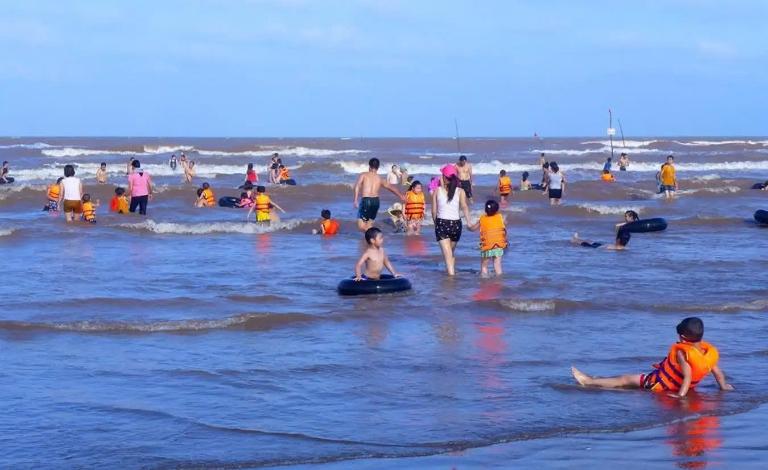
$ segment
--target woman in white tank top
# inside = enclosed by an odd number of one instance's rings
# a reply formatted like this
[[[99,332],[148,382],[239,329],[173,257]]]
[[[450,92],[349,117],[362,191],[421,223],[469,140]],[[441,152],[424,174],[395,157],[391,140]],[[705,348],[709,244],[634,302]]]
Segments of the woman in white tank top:
[[[548,194],[551,205],[560,205],[561,199],[562,198],[566,183],[565,177],[563,173],[556,162],[550,162],[550,169],[548,175]]]
[[[64,177],[60,184],[60,194],[59,207],[62,207],[67,222],[72,222],[77,214],[82,214],[82,202],[83,188],[81,180],[75,176],[74,165],[66,165],[64,168]]]
[[[446,270],[449,275],[455,275],[455,250],[462,233],[461,213],[463,213],[467,223],[471,224],[469,211],[464,190],[460,186],[458,177],[454,165],[446,165],[441,170],[442,175],[440,186],[432,193],[432,203],[431,207],[433,220],[435,224],[435,234],[445,260]]]

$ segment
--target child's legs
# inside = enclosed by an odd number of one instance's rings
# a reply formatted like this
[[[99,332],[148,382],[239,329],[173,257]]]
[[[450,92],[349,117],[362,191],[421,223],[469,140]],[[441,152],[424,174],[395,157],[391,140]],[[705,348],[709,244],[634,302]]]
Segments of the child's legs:
[[[488,270],[489,258],[481,256],[481,265],[480,269],[481,273],[482,276],[486,276],[489,274]]]
[[[497,256],[493,258],[494,270],[497,275],[499,275],[503,274],[502,271],[502,258],[501,256]]]

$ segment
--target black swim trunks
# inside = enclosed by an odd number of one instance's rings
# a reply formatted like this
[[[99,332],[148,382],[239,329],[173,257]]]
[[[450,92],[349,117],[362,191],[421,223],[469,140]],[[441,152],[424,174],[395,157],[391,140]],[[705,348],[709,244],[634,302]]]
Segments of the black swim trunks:
[[[460,180],[460,186],[464,191],[465,193],[467,198],[472,198],[472,185],[470,180]]]
[[[376,219],[380,204],[378,197],[363,197],[359,207],[358,214],[358,218],[366,222]]]
[[[562,195],[562,189],[554,189],[550,188],[548,191],[549,197],[551,199],[561,199]]]
[[[437,218],[435,221],[435,234],[438,242],[445,239],[449,239],[453,242],[457,242],[460,240],[462,232],[462,224],[461,220],[450,220]]]

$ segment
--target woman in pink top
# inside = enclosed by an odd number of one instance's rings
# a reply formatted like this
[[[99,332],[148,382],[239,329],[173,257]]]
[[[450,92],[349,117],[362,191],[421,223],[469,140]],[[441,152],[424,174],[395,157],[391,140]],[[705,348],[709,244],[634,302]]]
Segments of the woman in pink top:
[[[148,201],[152,194],[152,184],[150,176],[140,168],[140,160],[134,160],[131,165],[133,169],[132,173],[128,177],[128,192],[131,199],[129,209],[130,213],[135,213],[137,206],[139,209],[139,213],[145,216]]]

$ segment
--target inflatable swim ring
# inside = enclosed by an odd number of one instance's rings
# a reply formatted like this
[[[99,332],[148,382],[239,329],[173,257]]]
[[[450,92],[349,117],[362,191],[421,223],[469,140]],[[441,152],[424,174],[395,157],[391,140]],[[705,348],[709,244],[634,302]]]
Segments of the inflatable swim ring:
[[[767,184],[763,183],[756,183],[751,186],[751,189],[761,190],[765,188]]]
[[[218,200],[218,204],[220,207],[239,208],[237,205],[240,201],[240,198],[236,197],[223,197]]]
[[[281,180],[279,184],[284,185],[289,185],[293,186],[297,184],[296,183],[294,179],[288,179],[286,180]]]
[[[369,279],[365,279],[361,281],[355,281],[354,278],[345,279],[340,282],[337,288],[338,295],[350,296],[359,295],[384,294],[410,290],[412,286],[409,280],[401,277],[397,278],[391,275],[386,275],[382,274],[380,279],[376,280]]]
[[[754,216],[755,221],[761,224],[765,224],[768,225],[768,211],[764,210],[757,210],[754,214],[753,218]]]
[[[0,180],[0,184],[9,184],[14,182],[16,180],[12,177],[6,177],[5,180]]]
[[[628,231],[631,233],[640,233],[662,231],[667,228],[667,223],[665,219],[661,218],[653,218],[651,219],[643,219],[628,223],[627,223],[620,229]]]

